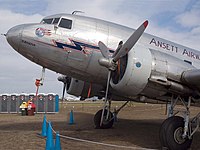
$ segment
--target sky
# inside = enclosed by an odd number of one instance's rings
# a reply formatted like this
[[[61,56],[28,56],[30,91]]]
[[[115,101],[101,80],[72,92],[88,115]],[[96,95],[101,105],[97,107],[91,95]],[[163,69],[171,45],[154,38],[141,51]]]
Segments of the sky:
[[[74,1],[68,0],[0,0],[0,33],[6,33],[8,29],[19,24],[30,23],[36,23],[41,21],[43,17],[54,14],[61,13],[71,13],[75,10],[79,10],[85,13],[80,15],[83,15],[103,19],[133,28],[137,28],[144,20],[149,19],[149,25],[146,32],[195,49],[200,50],[199,41],[200,43],[200,0],[126,0],[72,0]],[[23,57],[9,46],[4,36],[0,36],[0,94],[5,93],[35,93],[36,89],[34,82],[36,78],[40,78],[42,69],[41,66],[35,64]],[[61,95],[63,84],[57,81],[58,74],[49,70],[46,70],[44,85],[40,88],[39,92],[44,93],[56,93]]]

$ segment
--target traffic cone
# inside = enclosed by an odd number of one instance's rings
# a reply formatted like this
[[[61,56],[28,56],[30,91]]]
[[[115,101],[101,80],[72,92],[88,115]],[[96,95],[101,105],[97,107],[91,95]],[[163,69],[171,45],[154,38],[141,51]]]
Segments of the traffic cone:
[[[42,131],[41,136],[42,136],[46,137],[47,135],[47,125],[46,120],[46,116],[45,114],[43,118]]]
[[[46,150],[53,150],[54,148],[53,135],[52,131],[51,122],[48,122],[47,134],[46,143]]]
[[[73,110],[70,111],[70,116],[69,123],[70,125],[74,124],[74,121]]]
[[[56,133],[55,146],[55,150],[61,150],[60,136],[59,133]]]

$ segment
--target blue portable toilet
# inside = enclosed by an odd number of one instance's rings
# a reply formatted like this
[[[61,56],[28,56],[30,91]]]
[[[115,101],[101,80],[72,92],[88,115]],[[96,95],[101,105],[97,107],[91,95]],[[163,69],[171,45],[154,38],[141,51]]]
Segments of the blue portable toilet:
[[[56,94],[55,97],[55,112],[59,112],[59,95]]]

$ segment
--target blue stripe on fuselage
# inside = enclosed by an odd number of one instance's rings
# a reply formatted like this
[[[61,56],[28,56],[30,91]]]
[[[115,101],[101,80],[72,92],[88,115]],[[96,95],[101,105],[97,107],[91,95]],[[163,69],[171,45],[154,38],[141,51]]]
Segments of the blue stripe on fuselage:
[[[81,51],[82,49],[80,45],[76,44],[75,45],[75,46],[62,43],[58,42],[55,42],[58,48],[60,48],[64,49],[64,47],[65,47],[77,50]]]
[[[64,47],[65,47],[77,50],[81,51],[82,49],[81,45],[82,46],[87,47],[93,49],[100,50],[99,47],[87,44],[79,42],[73,40],[72,43],[73,41],[74,45],[70,45],[58,42],[57,41],[55,42],[58,48],[60,48],[64,49]],[[114,53],[114,51],[113,50],[109,50],[110,53]]]

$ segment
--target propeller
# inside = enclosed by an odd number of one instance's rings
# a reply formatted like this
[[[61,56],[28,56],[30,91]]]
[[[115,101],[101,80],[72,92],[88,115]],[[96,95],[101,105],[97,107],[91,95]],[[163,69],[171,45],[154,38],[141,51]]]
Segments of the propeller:
[[[141,24],[139,28],[129,37],[127,41],[123,44],[123,41],[120,41],[117,48],[112,56],[110,56],[109,49],[103,42],[99,41],[98,44],[99,47],[103,58],[99,59],[99,64],[107,68],[108,68],[108,72],[107,83],[105,97],[105,105],[103,109],[101,119],[100,126],[101,126],[103,122],[103,118],[106,104],[108,100],[108,94],[110,82],[111,76],[111,72],[117,69],[117,63],[120,59],[122,57],[126,55],[132,48],[137,42],[141,36],[144,32],[147,26],[148,26],[148,22],[147,20]]]
[[[63,87],[62,100],[63,102],[64,99],[66,88],[70,88],[69,87],[71,80],[71,78],[63,75],[64,76],[60,76],[56,79],[59,79],[57,80],[63,82]]]

